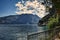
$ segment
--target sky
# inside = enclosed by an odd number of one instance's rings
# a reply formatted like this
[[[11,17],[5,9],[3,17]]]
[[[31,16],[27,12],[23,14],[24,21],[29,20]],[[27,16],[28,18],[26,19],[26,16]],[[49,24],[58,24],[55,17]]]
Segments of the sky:
[[[16,13],[20,15],[23,14],[31,14],[36,15],[41,18],[42,18],[49,13],[46,13],[46,6],[45,5],[40,2],[42,1],[39,2],[38,0],[34,0],[32,1],[25,1],[27,2],[22,1],[22,3],[20,2],[19,1],[16,5],[18,11]]]
[[[0,17],[11,15],[16,15],[16,8],[15,4],[19,1],[22,1],[20,0],[0,0]],[[26,0],[24,0],[24,1],[25,1]]]
[[[20,0],[0,0],[0,17],[5,16],[11,15],[15,15],[16,13],[15,14],[16,8],[15,4],[19,1],[22,1]]]
[[[23,0],[1,0],[0,1],[0,17],[11,15],[16,15],[17,7],[16,6],[20,7],[19,8],[19,10],[22,8],[20,8],[22,4],[19,3]],[[39,14],[37,11],[38,16],[41,16],[40,11],[43,12],[44,12],[42,15],[43,17],[45,14],[46,13],[43,11],[41,11],[41,7],[43,7],[43,10],[46,10],[44,8],[46,7],[42,6],[40,7],[40,4],[37,2],[36,1],[32,2],[33,3],[30,2],[28,1],[25,6],[22,7],[24,10],[25,8],[24,13],[26,12],[26,8],[28,8],[28,6],[31,6],[35,9],[33,10],[32,14],[33,12],[36,13],[36,10],[39,11]],[[30,13],[32,10],[29,10]],[[20,11],[19,14],[21,13]],[[38,0],[40,1],[42,0]],[[31,5],[29,4],[31,3]],[[24,0],[25,1],[27,0]],[[16,4],[17,4],[18,5],[16,5]],[[32,5],[32,4],[33,4],[34,5]],[[38,9],[39,9],[40,10],[38,10]],[[28,12],[28,11],[27,10],[27,12]]]

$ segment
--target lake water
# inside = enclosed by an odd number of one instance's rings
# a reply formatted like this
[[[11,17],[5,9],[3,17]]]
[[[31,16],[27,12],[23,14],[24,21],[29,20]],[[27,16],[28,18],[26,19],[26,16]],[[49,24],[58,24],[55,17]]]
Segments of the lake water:
[[[40,27],[36,24],[0,24],[0,40],[27,40],[27,35],[35,32],[43,32],[44,31],[44,27]]]

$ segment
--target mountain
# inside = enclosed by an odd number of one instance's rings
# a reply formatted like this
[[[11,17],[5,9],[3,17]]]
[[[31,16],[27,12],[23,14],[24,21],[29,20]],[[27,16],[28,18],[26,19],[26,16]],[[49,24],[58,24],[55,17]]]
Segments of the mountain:
[[[20,15],[13,15],[2,17],[0,17],[0,24],[33,24],[34,22],[34,24],[38,23],[40,19],[37,15],[27,14],[24,14]]]

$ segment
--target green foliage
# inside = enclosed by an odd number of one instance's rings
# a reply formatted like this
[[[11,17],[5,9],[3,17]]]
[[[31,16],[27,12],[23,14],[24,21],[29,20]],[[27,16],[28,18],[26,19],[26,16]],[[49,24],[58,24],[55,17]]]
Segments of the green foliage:
[[[59,22],[58,18],[59,19],[58,15],[57,14],[56,17],[53,17],[49,18],[49,20],[47,24],[48,28],[49,29],[54,28]]]
[[[53,4],[54,2],[55,7],[60,9],[60,0],[52,0]]]

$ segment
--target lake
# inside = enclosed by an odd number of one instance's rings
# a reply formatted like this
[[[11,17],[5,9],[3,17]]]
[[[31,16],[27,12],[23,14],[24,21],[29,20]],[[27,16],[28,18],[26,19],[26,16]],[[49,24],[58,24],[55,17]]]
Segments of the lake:
[[[27,35],[31,34],[32,33],[39,32],[43,32],[44,31],[44,27],[40,27],[36,24],[0,24],[0,40],[27,40]]]

